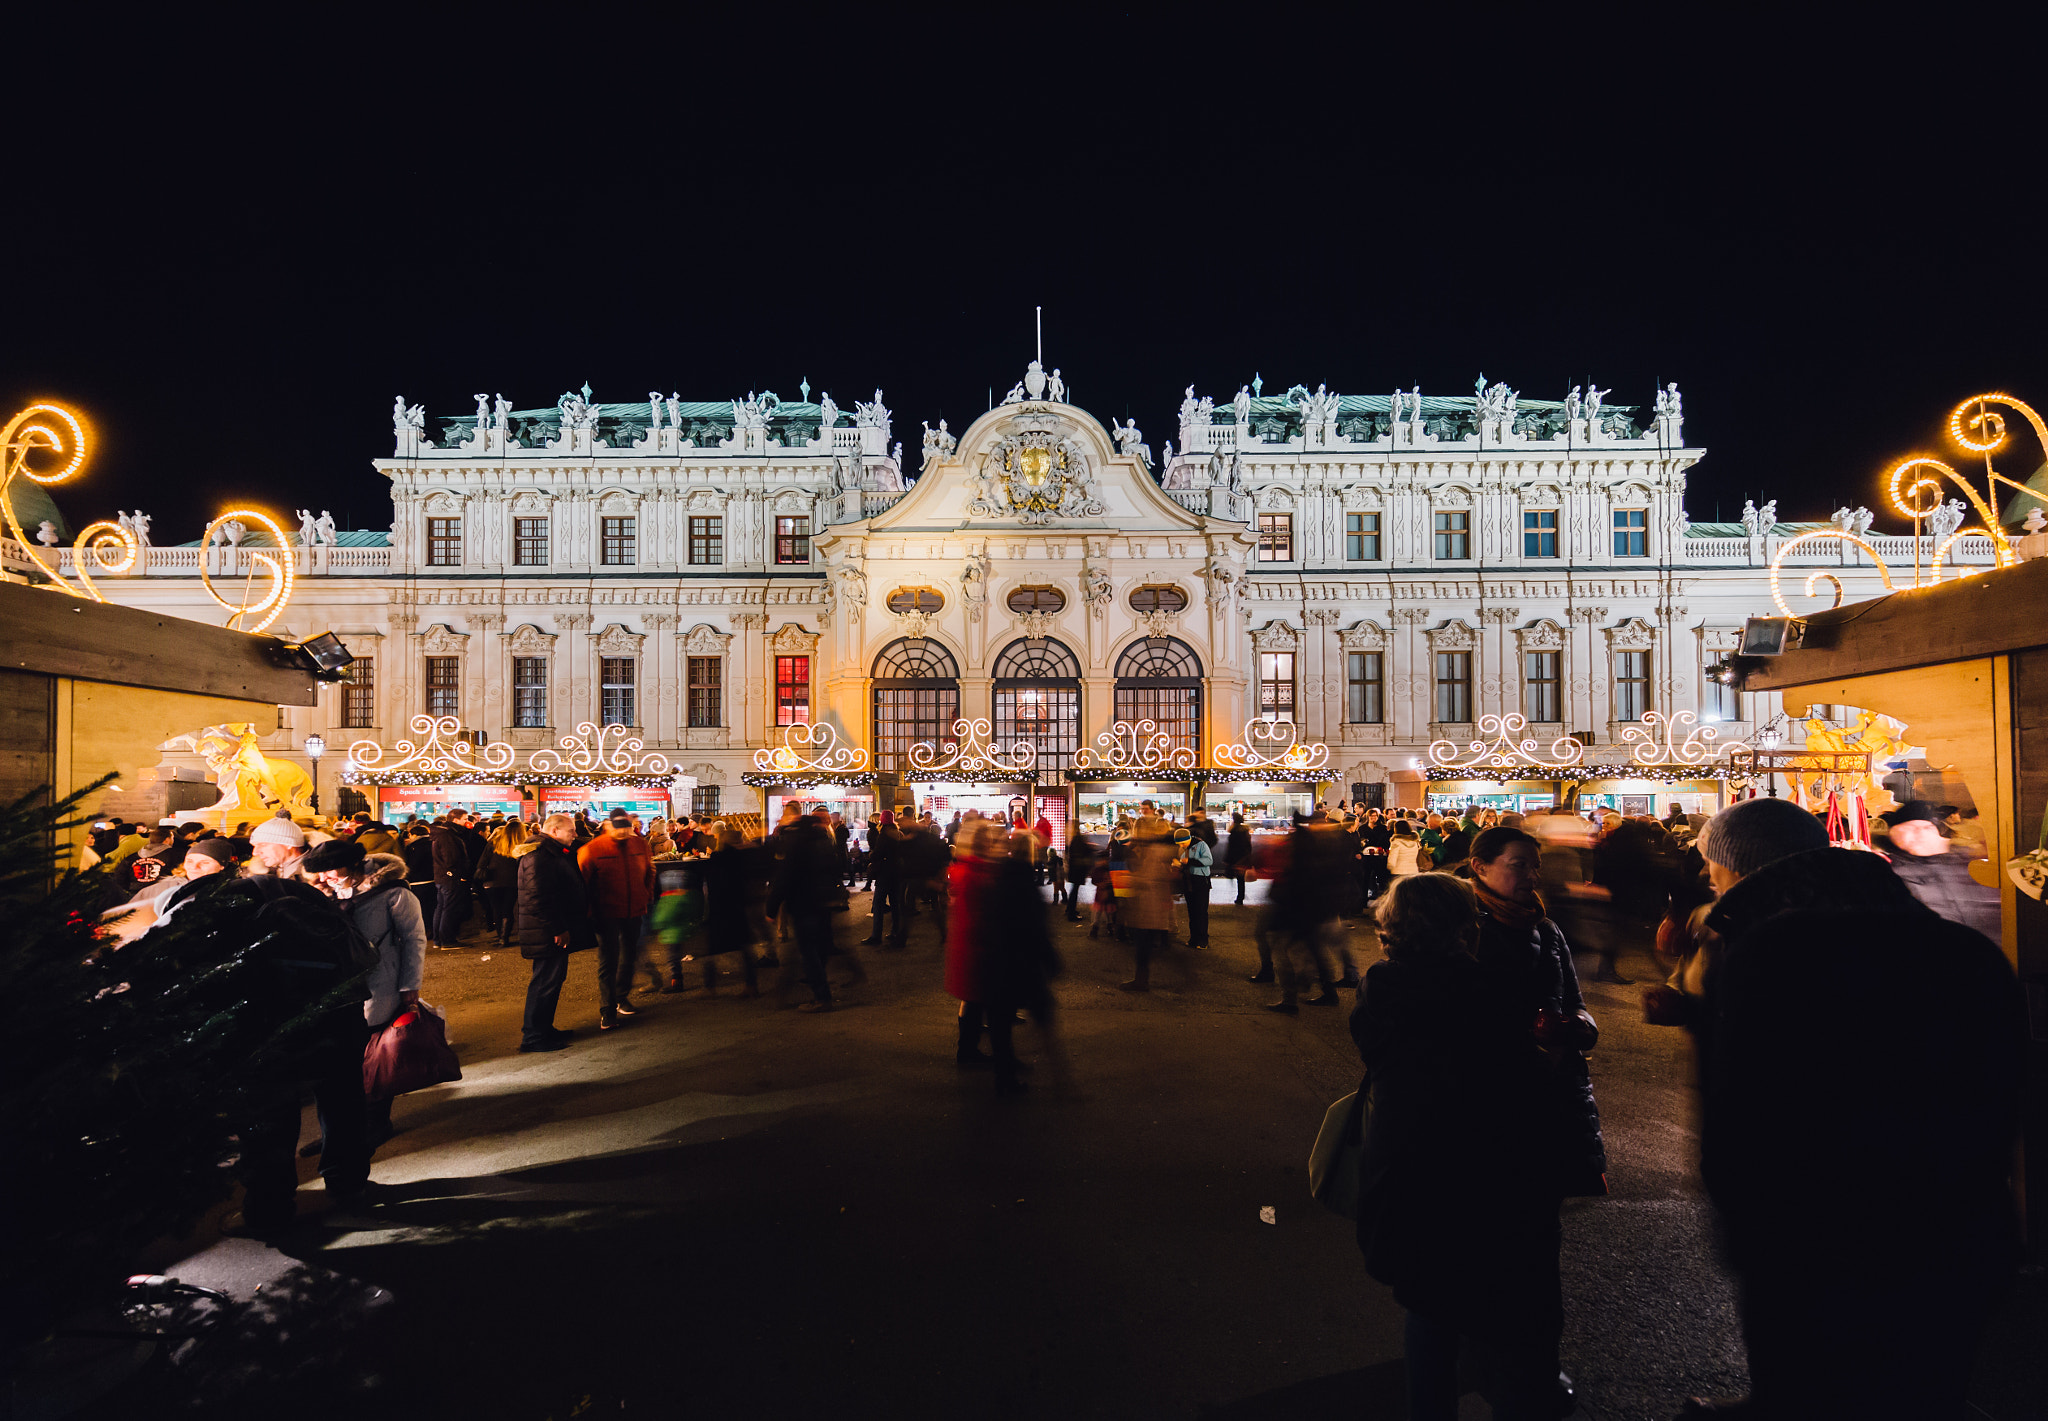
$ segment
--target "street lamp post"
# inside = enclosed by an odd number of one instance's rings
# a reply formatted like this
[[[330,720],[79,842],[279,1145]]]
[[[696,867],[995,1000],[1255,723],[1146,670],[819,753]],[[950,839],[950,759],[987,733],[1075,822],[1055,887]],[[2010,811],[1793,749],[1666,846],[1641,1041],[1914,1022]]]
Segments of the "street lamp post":
[[[308,735],[302,745],[312,765],[313,790],[310,801],[313,812],[317,818],[319,811],[318,766],[326,748],[323,737],[317,735]]]
[[[1776,750],[1780,742],[1780,732],[1775,723],[1768,723],[1757,731],[1756,737],[1759,748],[1768,753]],[[1778,794],[1775,782],[1775,765],[1767,771],[1767,788],[1769,797],[1776,798]]]

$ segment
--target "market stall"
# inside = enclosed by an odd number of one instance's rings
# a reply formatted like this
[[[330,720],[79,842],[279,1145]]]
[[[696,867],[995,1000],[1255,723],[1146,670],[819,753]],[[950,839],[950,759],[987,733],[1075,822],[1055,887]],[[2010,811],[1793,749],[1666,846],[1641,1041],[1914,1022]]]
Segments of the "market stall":
[[[361,784],[361,791],[373,804],[373,811],[382,822],[396,827],[415,817],[425,823],[456,809],[484,817],[499,815],[509,818],[531,817],[532,807],[513,784],[482,784],[459,780],[430,784]]]
[[[1193,771],[1172,777],[1129,780],[1116,771],[1077,770],[1069,772],[1074,794],[1074,814],[1079,827],[1088,832],[1108,832],[1120,819],[1141,817],[1143,803],[1150,800],[1162,817],[1177,821],[1185,818],[1191,805],[1197,801],[1206,778],[1203,772]]]
[[[1322,796],[1323,781],[1276,781],[1213,779],[1203,786],[1200,801],[1211,819],[1227,824],[1232,815],[1243,813],[1247,826],[1254,832],[1280,832],[1291,829],[1294,817],[1311,815]]]

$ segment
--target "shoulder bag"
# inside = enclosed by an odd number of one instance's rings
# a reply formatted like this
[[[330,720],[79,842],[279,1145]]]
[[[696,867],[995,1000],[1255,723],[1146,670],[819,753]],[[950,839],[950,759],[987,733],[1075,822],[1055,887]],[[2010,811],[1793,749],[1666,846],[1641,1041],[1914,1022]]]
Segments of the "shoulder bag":
[[[1358,1219],[1362,1181],[1364,1115],[1368,1107],[1370,1080],[1369,1073],[1356,1091],[1334,1102],[1328,1109],[1311,1151],[1309,1177],[1312,1196],[1325,1207],[1342,1217]]]

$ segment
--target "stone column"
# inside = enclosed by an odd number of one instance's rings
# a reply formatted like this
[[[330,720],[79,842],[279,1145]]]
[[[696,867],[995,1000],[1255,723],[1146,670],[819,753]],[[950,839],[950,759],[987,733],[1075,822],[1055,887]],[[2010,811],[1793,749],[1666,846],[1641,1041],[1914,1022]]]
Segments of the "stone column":
[[[1429,619],[1429,608],[1393,607],[1390,616],[1394,629],[1390,639],[1388,676],[1389,718],[1392,722],[1392,738],[1397,742],[1424,744],[1429,738],[1429,724],[1434,719],[1433,696],[1434,674],[1429,645],[1423,630]]]
[[[1336,656],[1334,630],[1341,618],[1341,610],[1334,608],[1314,608],[1304,612],[1307,628],[1300,671],[1303,705],[1299,713],[1302,740],[1332,742],[1338,739],[1342,713],[1341,697],[1344,683],[1341,661],[1332,662]]]
[[[762,612],[739,612],[731,618],[737,634],[728,663],[728,723],[734,728],[740,749],[778,743],[772,724],[773,700],[768,668],[764,664],[764,636],[768,616]]]
[[[464,666],[465,704],[475,709],[464,717],[468,728],[486,733],[492,742],[504,740],[511,720],[509,668],[505,653],[505,617],[502,612],[488,611],[475,616],[476,634],[471,636]]]
[[[550,720],[557,736],[573,735],[576,725],[586,721],[595,722],[594,670],[590,660],[592,613],[574,610],[557,618],[562,635],[555,660],[560,673],[558,683],[549,690],[555,708]]]
[[[646,741],[650,746],[671,747],[683,745],[681,706],[684,696],[674,632],[679,624],[679,615],[671,610],[648,613],[645,619],[649,634],[643,645],[642,666],[644,708],[642,716]]]

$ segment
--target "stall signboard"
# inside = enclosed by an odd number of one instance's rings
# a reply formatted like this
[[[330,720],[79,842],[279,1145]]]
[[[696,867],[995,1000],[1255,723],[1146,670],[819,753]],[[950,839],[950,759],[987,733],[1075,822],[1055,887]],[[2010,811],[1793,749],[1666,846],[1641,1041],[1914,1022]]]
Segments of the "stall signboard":
[[[583,813],[595,820],[620,807],[640,817],[643,824],[655,818],[668,818],[670,800],[667,790],[638,787],[542,786],[537,789],[542,814],[565,813]]]
[[[512,819],[522,814],[522,799],[516,788],[508,785],[462,784],[439,784],[422,786],[358,786],[359,792],[376,794],[381,821],[395,826],[414,816],[427,821],[456,808],[487,817],[498,813]]]

